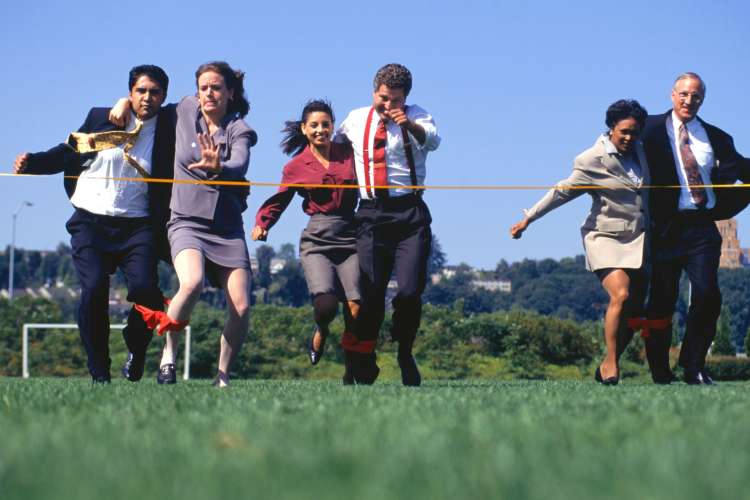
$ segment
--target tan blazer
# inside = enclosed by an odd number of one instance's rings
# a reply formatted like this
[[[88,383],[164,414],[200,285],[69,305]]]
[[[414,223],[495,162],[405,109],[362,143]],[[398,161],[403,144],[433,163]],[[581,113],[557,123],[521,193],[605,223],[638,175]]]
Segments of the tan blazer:
[[[591,209],[581,228],[588,269],[592,271],[605,268],[624,268],[637,269],[643,267],[647,246],[649,222],[648,215],[648,189],[639,189],[650,182],[649,171],[642,143],[638,140],[635,149],[641,167],[642,179],[637,185],[628,176],[617,155],[608,153],[605,145],[606,135],[601,135],[593,146],[579,155],[575,160],[572,173],[569,178],[560,182],[530,209],[525,212],[530,222],[536,220],[552,210],[587,192],[592,198]],[[596,186],[595,190],[585,186]],[[582,189],[570,189],[573,187],[582,187]]]

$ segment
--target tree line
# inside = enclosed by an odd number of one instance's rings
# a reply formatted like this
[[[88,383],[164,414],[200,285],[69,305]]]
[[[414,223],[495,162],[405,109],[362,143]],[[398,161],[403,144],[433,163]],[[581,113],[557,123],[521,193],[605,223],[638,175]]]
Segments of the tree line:
[[[601,321],[608,299],[593,274],[585,270],[584,256],[563,259],[525,260],[511,264],[501,260],[494,270],[477,271],[464,263],[452,269],[452,275],[428,284],[424,296],[427,304],[418,344],[423,363],[440,376],[509,376],[546,377],[561,371],[569,374],[584,373],[601,352]],[[237,369],[240,376],[320,376],[325,370],[310,373],[303,354],[307,339],[313,327],[307,288],[294,245],[287,244],[275,249],[267,244],[257,248],[258,271],[252,282],[256,301],[246,353]],[[75,322],[76,298],[70,297],[50,301],[25,297],[10,303],[0,300],[0,362],[4,374],[20,374],[20,334],[22,322]],[[719,276],[724,303],[713,353],[730,355],[747,349],[750,320],[750,269],[721,269]],[[16,250],[16,281],[21,289],[61,283],[77,288],[68,246],[61,245],[53,252]],[[224,313],[223,293],[209,289],[204,293],[203,304],[193,317],[194,339],[193,355],[194,373],[210,375]],[[76,331],[33,332],[34,369],[63,375],[84,366]],[[512,281],[511,293],[475,288],[475,279]],[[675,329],[681,332],[687,311],[687,285],[683,283],[675,318]],[[636,339],[629,355],[633,374],[643,374],[642,342]],[[178,284],[170,267],[160,266],[160,283],[167,294],[174,293]],[[437,253],[431,260],[431,273],[440,273],[446,259],[435,239]],[[0,260],[0,279],[7,278],[7,253]],[[281,258],[286,264],[277,272],[271,273],[271,260]],[[113,310],[112,323],[124,322],[124,310]],[[334,360],[341,361],[335,338],[329,344]],[[113,276],[114,287],[125,287],[121,276]],[[381,338],[386,339],[389,324],[386,320]],[[386,341],[380,348],[391,349]],[[154,342],[156,350],[162,343]]]

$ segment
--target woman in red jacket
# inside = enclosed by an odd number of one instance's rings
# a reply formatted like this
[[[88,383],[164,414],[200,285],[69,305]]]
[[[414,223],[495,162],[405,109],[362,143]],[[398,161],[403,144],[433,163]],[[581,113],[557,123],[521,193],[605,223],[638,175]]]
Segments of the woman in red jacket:
[[[281,186],[276,194],[269,198],[258,210],[252,240],[265,240],[271,227],[276,223],[297,192],[303,198],[302,209],[311,219],[302,233],[300,241],[300,257],[309,291],[312,297],[316,328],[309,342],[309,357],[313,365],[318,363],[322,355],[331,322],[337,313],[339,300],[344,302],[345,334],[352,332],[359,309],[360,298],[359,281],[359,265],[356,252],[354,220],[354,211],[357,201],[357,190],[348,188],[306,187],[293,187]],[[335,117],[329,102],[313,99],[304,106],[300,121],[287,121],[281,146],[284,153],[294,156],[283,168],[282,184],[343,185],[347,184],[356,185],[351,145],[332,143]],[[343,381],[347,385],[354,382],[348,366]]]

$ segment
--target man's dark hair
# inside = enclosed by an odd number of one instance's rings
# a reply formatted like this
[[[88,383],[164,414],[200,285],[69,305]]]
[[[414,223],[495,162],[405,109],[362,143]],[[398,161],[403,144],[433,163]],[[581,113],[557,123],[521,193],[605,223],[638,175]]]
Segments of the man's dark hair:
[[[409,70],[405,66],[395,63],[382,66],[377,72],[374,79],[374,91],[377,91],[382,84],[392,89],[402,89],[407,97],[412,87],[412,76]]]
[[[610,130],[620,121],[627,118],[634,118],[638,124],[640,128],[644,127],[646,118],[648,113],[636,100],[618,100],[608,107],[606,114],[605,123]]]
[[[166,95],[168,89],[169,79],[165,71],[160,67],[153,65],[140,65],[132,68],[129,73],[129,80],[128,91],[130,92],[138,79],[142,76],[146,76],[158,84]]]

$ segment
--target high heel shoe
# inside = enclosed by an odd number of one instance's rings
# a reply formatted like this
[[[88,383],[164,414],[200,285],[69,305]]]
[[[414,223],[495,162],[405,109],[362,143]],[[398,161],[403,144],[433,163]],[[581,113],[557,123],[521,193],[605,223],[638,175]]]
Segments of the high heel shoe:
[[[595,380],[603,385],[611,386],[618,385],[619,381],[619,377],[609,377],[605,379],[602,378],[600,367],[598,366],[595,371]]]
[[[324,350],[325,346],[326,338],[321,335],[320,349],[316,351],[314,348],[314,343],[315,335],[320,332],[316,329],[310,338],[308,345],[308,352],[310,361],[312,365],[317,365],[322,357]]]

